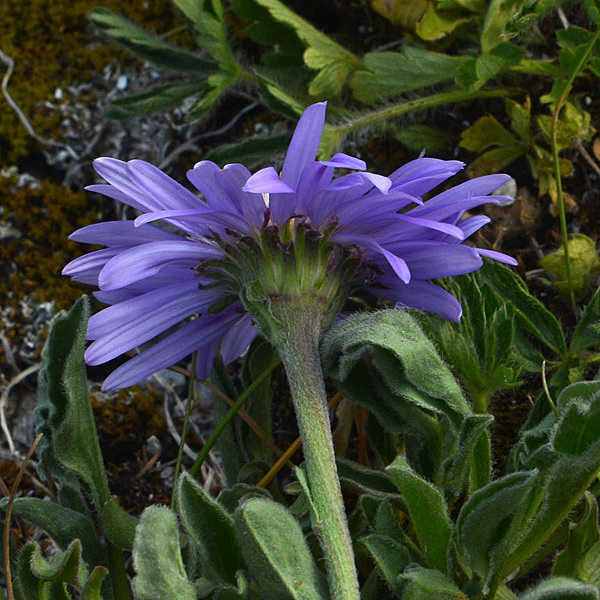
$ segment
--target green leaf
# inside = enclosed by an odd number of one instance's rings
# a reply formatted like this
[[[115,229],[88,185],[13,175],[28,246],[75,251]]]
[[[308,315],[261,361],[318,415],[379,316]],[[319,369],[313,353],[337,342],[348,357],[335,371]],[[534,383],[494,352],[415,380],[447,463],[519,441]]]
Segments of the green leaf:
[[[579,457],[585,453],[600,441],[600,397],[596,390],[596,398],[589,403],[573,401],[569,403],[552,437],[552,442],[555,450],[568,456]],[[597,382],[596,389],[598,389],[600,382]]]
[[[228,513],[233,514],[240,504],[248,498],[258,496],[270,499],[270,493],[265,489],[243,483],[237,483],[230,488],[224,488],[219,494],[217,498],[218,503],[222,505]]]
[[[444,463],[443,468],[446,474],[445,479],[453,493],[457,497],[463,492],[468,481],[469,475],[472,468],[472,462],[477,443],[493,421],[493,415],[478,415],[467,415],[461,424],[457,449]]]
[[[394,0],[390,1],[382,0],[373,0],[371,4],[373,9],[396,26],[406,29],[413,29],[414,27],[424,14],[428,7],[427,0]]]
[[[411,557],[408,551],[402,544],[390,537],[378,534],[373,534],[359,538],[360,543],[364,545],[374,560],[379,571],[392,591],[396,594],[401,595],[403,586],[397,579],[411,561]]]
[[[481,33],[481,46],[484,52],[488,52],[500,43],[504,41],[505,28],[517,14],[521,3],[517,0],[492,0],[489,4],[486,16]]]
[[[400,575],[400,580],[406,583],[406,587],[402,598],[408,600],[465,600],[468,596],[457,587],[455,583],[438,571],[434,570],[420,569],[412,569],[406,571]]]
[[[461,509],[456,525],[458,547],[468,565],[484,581],[490,580],[494,567],[493,552],[507,535],[511,521],[519,511],[519,507],[527,498],[535,483],[536,471],[522,472],[510,474],[490,483],[473,494]]]
[[[416,27],[416,32],[419,37],[426,41],[436,41],[455,31],[459,26],[470,21],[470,18],[458,17],[440,12],[435,10],[432,4]]]
[[[576,295],[586,291],[595,281],[600,270],[600,261],[594,240],[583,234],[572,234],[568,242],[571,279],[572,288]],[[557,251],[544,257],[540,261],[540,265],[548,271],[556,280],[553,284],[558,290],[564,293],[569,293],[569,284],[567,278],[564,249],[562,245]]]
[[[476,59],[475,70],[477,81],[476,80],[477,87],[481,87],[488,81],[492,79],[507,67],[519,65],[524,55],[523,50],[516,46],[506,42],[502,42],[486,53],[482,54]]]
[[[232,519],[219,503],[211,497],[194,480],[189,474],[183,474],[180,479],[178,487],[177,502],[178,511],[186,530],[195,544],[200,560],[202,574],[213,581],[234,584],[236,580],[235,575],[237,571],[244,568],[244,562],[236,536]]]
[[[291,134],[284,134],[279,136],[258,136],[239,142],[223,144],[209,151],[205,156],[205,160],[211,160],[221,166],[231,163],[241,163],[247,165],[254,163],[258,163],[267,159],[271,159],[275,156],[283,153],[287,150],[291,138]]]
[[[529,293],[525,284],[517,274],[505,267],[495,264],[488,263],[484,268],[484,277],[496,292],[506,300],[516,312],[518,319],[522,325],[561,357],[565,356],[567,352],[566,342],[562,328],[555,316],[544,307],[542,303]]]
[[[272,600],[315,600],[328,598],[327,586],[321,572],[315,565],[298,523],[284,506],[265,499],[251,498],[235,512],[235,524],[249,571],[265,598]]]
[[[421,546],[422,551],[430,566],[446,573],[448,566],[448,552],[452,530],[452,525],[449,518],[445,501],[439,490],[430,483],[417,475],[410,467],[404,457],[398,456],[394,462],[386,468],[394,480],[406,503],[411,522]]]
[[[217,72],[216,65],[211,61],[207,61],[191,53],[168,44],[138,27],[126,19],[103,7],[97,7],[89,13],[90,19],[99,32],[119,44],[139,57],[159,67],[165,68],[179,72],[197,74],[205,74]]]
[[[565,392],[572,397],[579,394],[581,400],[569,403],[555,430],[551,442],[538,450],[543,460],[538,461],[542,470],[543,492],[537,512],[529,521],[526,534],[521,538],[519,545],[511,554],[506,553],[506,559],[498,576],[505,577],[521,564],[538,548],[546,541],[567,516],[586,491],[600,469],[600,430],[593,431],[592,425],[600,409],[600,395],[598,391],[599,382],[587,382],[595,385],[587,386],[583,383],[575,384],[567,388]],[[580,429],[573,440],[567,440],[567,432],[574,432],[577,425]],[[559,405],[563,405],[565,400],[559,397]]]
[[[237,75],[228,73],[218,73],[209,76],[207,81],[208,91],[198,98],[195,103],[191,106],[187,115],[188,122],[192,122],[204,119],[221,96],[231,87],[238,82]]]
[[[133,554],[134,566],[136,573],[133,583],[135,592],[139,600],[164,600],[168,598],[177,598],[177,600],[196,600],[195,590],[191,582],[187,579],[181,555],[179,541],[179,533],[176,515],[169,508],[160,506],[150,506],[143,513],[137,528]]]
[[[470,409],[457,382],[448,368],[441,360],[434,346],[407,311],[384,310],[375,313],[358,315],[339,323],[324,336],[322,347],[324,369],[339,381],[344,381],[358,361],[366,352],[372,352],[374,364],[391,390],[425,409],[447,414],[454,422],[459,415],[470,413]]]
[[[254,340],[246,352],[242,372],[243,383],[246,388],[269,367],[275,359],[275,350],[267,341],[260,337]],[[271,376],[268,376],[246,404],[246,412],[263,431],[272,432],[271,405]],[[245,433],[244,438],[245,445],[250,459],[271,463],[273,458],[273,451],[269,446],[244,424]]]
[[[598,506],[596,498],[590,493],[586,492],[582,503],[583,507],[582,515],[577,522],[569,524],[568,540],[566,546],[559,553],[556,558],[553,570],[553,576],[559,576],[572,577],[586,583],[593,583],[589,579],[585,563],[586,563],[587,553],[600,541],[600,533],[598,521]]]
[[[524,148],[521,146],[506,146],[508,147],[495,148],[485,152],[471,163],[467,170],[468,175],[473,178],[496,173],[501,171],[524,154]]]
[[[336,96],[340,94],[344,83],[348,75],[361,66],[360,60],[353,54],[314,27],[278,0],[254,0],[260,5],[267,9],[275,19],[292,27],[300,39],[308,46],[304,54],[304,62],[309,68],[324,72],[315,85],[314,79],[309,88],[309,92],[314,95],[321,94],[326,91],[332,95]]]
[[[38,498],[16,498],[13,503],[13,514],[20,517],[46,531],[61,549],[66,550],[75,539],[80,540],[83,548],[83,557],[89,565],[100,565],[106,562],[104,549],[99,539],[93,522],[85,516],[80,513],[53,503],[44,501]],[[5,498],[0,501],[0,508],[6,508],[9,498]]]
[[[479,153],[492,147],[497,146],[514,146],[519,144],[519,140],[503,126],[499,123],[495,117],[488,115],[480,118],[470,127],[461,134],[461,140],[459,146],[473,152]]]
[[[40,452],[46,452],[51,471],[65,469],[79,476],[89,487],[95,507],[100,512],[110,495],[89,397],[87,377],[83,357],[86,341],[87,324],[90,312],[89,300],[84,296],[73,305],[69,313],[62,311],[53,319],[47,341],[42,354],[42,368],[39,375],[38,403],[36,409],[36,430],[44,435],[39,447]]]
[[[432,127],[425,125],[418,124],[414,125],[408,125],[404,127],[398,127],[394,129],[394,137],[409,149],[418,152],[424,149],[428,152],[440,152],[449,147],[452,143],[451,137],[444,131],[439,128]]]
[[[76,539],[64,552],[55,555],[48,560],[45,559],[39,544],[32,542],[26,544],[19,554],[17,565],[17,577],[14,582],[15,597],[19,600],[71,600],[71,596],[67,590],[66,584],[79,588],[83,586],[93,587],[93,580],[87,579],[87,570],[85,565],[81,560],[81,543]],[[99,594],[81,600],[101,600]],[[102,567],[97,567],[98,572],[106,574],[106,570]]]
[[[570,347],[571,352],[577,354],[586,349],[600,345],[600,286],[592,298],[586,306],[574,332],[571,340]]]
[[[385,473],[378,470],[374,470],[347,459],[340,458],[336,460],[339,480],[343,488],[359,492],[363,494],[370,494],[397,501],[401,498],[391,477]]]
[[[81,593],[81,600],[102,600],[101,591],[101,587],[104,580],[108,573],[107,569],[100,566],[95,567],[83,586]]]
[[[599,596],[597,588],[566,577],[553,577],[541,583],[534,589],[522,596],[520,600],[598,600]]]
[[[172,0],[196,32],[199,45],[217,62],[222,71],[236,73],[239,68],[235,59],[228,41],[223,6],[221,0]]]
[[[85,567],[80,563],[81,557],[81,542],[75,539],[64,552],[53,556],[48,562],[43,555],[40,546],[36,543],[31,544],[31,553],[29,558],[31,573],[40,580],[62,582],[77,586],[80,580],[81,568],[85,573]]]
[[[362,511],[371,527],[375,533],[394,540],[402,544],[409,552],[411,557],[411,561],[417,563],[425,563],[424,556],[420,550],[403,529],[399,519],[397,510],[393,508],[389,500],[380,497],[364,494],[360,496],[361,507]]]
[[[121,119],[148,114],[175,106],[190,96],[199,95],[206,87],[206,80],[198,80],[183,83],[165,84],[157,86],[148,91],[113,100],[106,117],[114,119]]]
[[[386,52],[369,53],[364,56],[363,61],[367,70],[359,70],[352,77],[351,84],[354,98],[360,102],[373,103],[409,91],[429,86],[454,79],[457,68],[464,62],[463,58],[428,51],[415,47],[407,46],[402,53]]]
[[[128,514],[120,507],[117,496],[112,496],[105,506],[102,512],[101,519],[102,527],[105,535],[112,544],[122,549],[132,550],[134,542],[136,529],[138,522],[136,518]]]

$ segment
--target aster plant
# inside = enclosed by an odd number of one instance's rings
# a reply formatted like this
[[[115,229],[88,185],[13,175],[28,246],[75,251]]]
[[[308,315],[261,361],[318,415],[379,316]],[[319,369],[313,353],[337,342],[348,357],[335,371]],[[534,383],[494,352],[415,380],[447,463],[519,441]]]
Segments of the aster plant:
[[[271,166],[252,174],[240,163],[220,167],[209,161],[198,162],[187,177],[202,195],[202,199],[147,162],[99,158],[93,167],[108,183],[87,188],[122,202],[143,213],[134,220],[107,222],[84,227],[72,234],[71,240],[107,246],[71,262],[62,272],[76,280],[100,288],[94,295],[109,306],[90,318],[87,335],[92,342],[84,356],[89,365],[101,364],[161,336],[158,341],[113,371],[104,382],[104,389],[121,389],[137,382],[197,352],[196,376],[207,378],[218,352],[226,364],[240,357],[255,337],[262,334],[277,349],[287,373],[303,445],[317,531],[327,560],[332,596],[335,600],[358,600],[359,594],[352,548],[337,475],[318,344],[351,292],[359,287],[402,306],[433,312],[458,322],[462,313],[458,300],[429,279],[475,272],[482,264],[482,255],[513,265],[514,259],[496,252],[467,246],[462,242],[490,220],[484,216],[463,217],[465,212],[486,203],[503,203],[509,199],[492,194],[508,179],[504,174],[476,178],[423,201],[422,197],[463,168],[462,162],[422,158],[410,162],[386,177],[367,172],[364,161],[339,152],[327,161],[316,161],[327,105],[319,102],[305,110],[295,131],[280,174]],[[353,171],[334,179],[336,168]],[[166,229],[150,224],[159,219],[170,226]]]

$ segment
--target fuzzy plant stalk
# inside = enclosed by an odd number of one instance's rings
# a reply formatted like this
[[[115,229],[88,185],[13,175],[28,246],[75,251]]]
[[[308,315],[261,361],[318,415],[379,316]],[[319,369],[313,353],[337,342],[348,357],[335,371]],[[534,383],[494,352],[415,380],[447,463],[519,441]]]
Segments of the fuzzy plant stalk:
[[[320,361],[319,349],[322,321],[319,311],[295,302],[291,302],[277,311],[280,321],[280,336],[274,341],[284,365],[291,393],[299,429],[308,477],[313,516],[313,526],[320,540],[326,558],[332,596],[336,600],[356,600],[360,597],[351,539],[348,527],[342,494],[337,473],[328,407]]]
[[[319,353],[319,339],[340,313],[349,294],[359,288],[401,306],[434,312],[456,322],[463,312],[457,298],[428,280],[475,271],[482,266],[482,255],[514,265],[516,261],[500,253],[461,244],[490,220],[482,214],[463,219],[464,213],[485,203],[505,203],[509,198],[491,195],[509,179],[503,174],[472,179],[423,201],[423,196],[463,169],[464,163],[421,157],[402,166],[387,177],[367,171],[363,160],[339,152],[326,161],[316,161],[325,123],[326,103],[318,103],[306,108],[295,130],[280,173],[270,166],[252,174],[240,163],[220,167],[209,161],[198,162],[187,176],[202,198],[151,165],[139,160],[96,159],[93,167],[108,182],[87,188],[132,206],[141,213],[135,220],[100,223],[75,231],[71,240],[107,246],[71,262],[62,272],[79,281],[98,285],[97,298],[110,306],[89,319],[87,338],[93,341],[84,354],[87,364],[100,365],[140,345],[147,348],[114,370],[103,383],[103,390],[125,388],[197,352],[196,377],[204,379],[210,374],[217,351],[226,365],[240,357],[258,334],[264,336],[278,351],[286,370],[303,444],[313,521],[326,557],[333,600],[358,600],[359,592],[351,542],[336,467]],[[164,221],[169,228],[156,227],[150,222]],[[344,169],[346,173],[336,177],[336,169]],[[242,404],[243,394],[232,413]]]

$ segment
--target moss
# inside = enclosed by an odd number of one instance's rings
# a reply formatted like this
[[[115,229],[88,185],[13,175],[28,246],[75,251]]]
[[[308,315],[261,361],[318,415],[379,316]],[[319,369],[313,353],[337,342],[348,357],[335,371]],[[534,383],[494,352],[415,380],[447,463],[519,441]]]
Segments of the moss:
[[[36,189],[22,188],[17,190],[16,177],[0,178],[0,204],[5,208],[1,220],[20,233],[21,238],[4,240],[0,247],[0,288],[0,306],[16,306],[27,295],[41,302],[55,300],[58,309],[67,308],[87,289],[61,275],[62,268],[71,260],[84,253],[82,245],[69,241],[68,236],[76,229],[97,221],[97,213],[91,207],[86,193],[75,193],[59,185],[45,181]]]
[[[151,31],[164,32],[181,25],[174,6],[169,0],[133,0],[129,2],[114,0],[22,0],[11,2],[0,2],[0,38],[2,42],[2,51],[15,61],[15,68],[8,87],[10,94],[29,119],[39,135],[46,137],[57,137],[58,114],[50,115],[41,103],[53,99],[54,91],[57,87],[65,87],[75,80],[88,81],[107,64],[118,57],[123,61],[130,60],[128,54],[119,51],[116,46],[100,39],[88,22],[87,13],[99,4],[122,14]],[[35,144],[6,102],[0,102],[0,166],[15,164],[21,158],[29,153]]]
[[[166,430],[166,421],[164,415],[156,409],[162,402],[161,397],[151,387],[147,393],[136,385],[135,387],[120,391],[113,395],[92,395],[92,405],[98,426],[100,438],[109,441],[111,445],[132,444],[141,448],[151,435],[161,436]]]

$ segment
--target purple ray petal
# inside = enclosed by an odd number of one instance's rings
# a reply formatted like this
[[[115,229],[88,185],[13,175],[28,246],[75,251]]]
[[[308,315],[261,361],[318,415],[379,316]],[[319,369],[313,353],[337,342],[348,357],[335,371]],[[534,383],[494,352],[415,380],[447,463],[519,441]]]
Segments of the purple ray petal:
[[[457,225],[462,230],[464,234],[464,238],[466,239],[485,225],[491,221],[491,219],[484,215],[479,215],[467,218],[458,222]]]
[[[169,306],[180,298],[184,299],[179,303],[183,303],[193,294],[193,301],[197,302],[196,296],[202,296],[208,290],[199,290],[198,282],[193,279],[182,283],[174,283],[145,293],[136,298],[102,310],[90,317],[86,337],[89,341],[113,334],[118,334],[118,330],[122,327],[127,327],[129,322],[150,317],[152,312],[158,310],[162,304]]]
[[[223,336],[232,321],[239,317],[231,308],[217,315],[204,316],[185,324],[175,332],[135,357],[114,371],[104,382],[102,390],[121,389],[136,384],[155,372],[174,364],[196,351],[202,354],[207,348],[214,349],[213,341]]]
[[[200,290],[192,283],[157,290],[112,306],[95,315],[96,321],[89,320],[88,339],[96,339],[85,352],[86,363],[90,365],[102,364],[150,340],[195,313],[203,312],[222,295],[222,290]]]
[[[99,276],[99,287],[104,290],[118,289],[140,280],[155,275],[163,268],[168,265],[180,267],[192,267],[202,260],[222,257],[222,251],[217,247],[197,242],[177,241],[166,241],[164,242],[153,242],[134,247],[123,251],[107,262]]]
[[[206,213],[211,211],[207,206],[206,208],[186,209],[181,209],[158,211],[144,214],[137,217],[134,222],[135,227],[139,228],[145,224],[148,223],[159,220],[176,217],[187,217]]]
[[[403,282],[408,283],[411,278],[411,274],[407,264],[402,258],[387,250],[374,240],[366,235],[352,233],[348,234],[341,233],[337,233],[332,236],[331,240],[342,244],[357,245],[369,250],[374,254],[383,256],[397,275]]]
[[[94,292],[94,296],[102,302],[111,305],[133,298],[140,296],[154,290],[158,289],[178,283],[182,283],[186,281],[195,280],[197,287],[206,286],[212,283],[210,279],[203,277],[198,277],[198,273],[192,268],[182,268],[170,266],[164,268],[160,272],[153,276],[136,282],[126,287],[115,290]],[[85,282],[97,286],[100,269],[95,274],[95,281]]]
[[[478,269],[482,266],[482,261],[476,250],[467,246],[456,244],[433,244],[428,248],[421,247],[418,251],[406,252],[401,252],[396,248],[390,248],[395,254],[399,254],[406,262],[413,277],[418,280],[431,279],[468,273]]]
[[[213,369],[215,358],[221,343],[221,338],[218,337],[208,344],[199,349],[198,353],[196,369],[196,376],[200,379],[207,379],[210,375]]]
[[[392,185],[391,180],[387,177],[376,174],[366,172],[364,173],[357,173],[356,175],[365,179],[371,183],[376,188],[382,192],[387,193],[390,189]]]
[[[108,248],[92,252],[86,255],[77,258],[67,264],[62,270],[62,274],[74,277],[81,275],[105,266],[108,261],[122,252],[127,248],[117,247],[115,248]]]
[[[344,153],[336,153],[332,158],[327,161],[320,161],[320,164],[331,167],[352,169],[364,171],[367,167],[365,161],[348,155]]]
[[[201,200],[183,186],[175,181],[155,166],[142,160],[131,160],[126,165],[127,173],[131,181],[141,190],[154,199],[162,210],[167,210],[187,208],[200,208],[202,204]]]
[[[246,314],[241,317],[237,323],[231,325],[230,329],[224,336],[221,346],[221,353],[224,363],[227,364],[240,357],[257,335],[259,335],[259,331],[257,327],[254,323],[250,314]]]
[[[143,203],[138,201],[134,198],[122,192],[117,188],[112,185],[106,184],[95,184],[85,187],[85,190],[95,193],[99,193],[108,197],[114,199],[139,211],[144,212],[149,209],[146,202]]]
[[[161,208],[159,203],[154,199],[152,195],[148,196],[144,191],[139,189],[135,183],[131,181],[127,168],[127,163],[116,159],[103,157],[94,160],[93,166],[97,173],[122,194],[117,199],[140,210],[155,210]],[[133,200],[133,203],[127,200],[128,199]]]
[[[471,196],[476,197],[482,197],[495,191],[511,178],[507,175],[499,174],[479,177],[461,184],[441,193],[425,202],[424,207],[430,208],[436,206],[446,205],[465,200]],[[510,198],[511,202],[515,199]]]
[[[428,218],[422,218],[411,216],[415,209],[408,214],[402,214],[396,215],[396,218],[409,224],[416,225],[425,228],[441,232],[460,240],[464,239],[464,233],[460,228],[450,224],[436,221]]]
[[[374,294],[393,299],[400,305],[441,315],[443,317],[459,323],[462,315],[462,307],[454,296],[440,287],[427,281],[413,280],[405,286],[397,280],[390,278],[382,280],[383,285],[389,285],[390,291],[384,290],[370,289]]]
[[[266,206],[262,194],[249,193],[243,191],[243,187],[251,175],[247,168],[240,164],[230,164],[225,166],[223,170],[215,174],[215,178],[219,184],[236,206],[240,212],[254,229],[260,229],[264,220],[264,213]]]
[[[301,174],[306,164],[315,160],[319,146],[325,120],[326,102],[320,102],[310,106],[305,110],[296,127],[285,158],[280,179],[293,189],[296,189]]]
[[[448,161],[432,158],[420,158],[407,163],[389,175],[395,185],[401,183],[412,181],[437,172],[448,172],[450,176],[455,174],[465,166],[461,161]]]
[[[295,190],[281,180],[279,176],[273,167],[267,167],[258,171],[251,176],[246,183],[243,189],[244,192],[259,193],[294,193]]]
[[[176,234],[154,226],[147,226],[139,227],[135,225],[133,221],[125,220],[119,221],[111,221],[93,224],[82,228],[76,231],[69,236],[70,240],[83,243],[96,244],[100,244],[109,247],[114,247],[118,246],[122,247],[131,246],[154,241],[167,240],[182,240],[183,238]]]
[[[204,196],[211,209],[236,213],[240,213],[233,200],[221,186],[217,180],[217,175],[220,171],[219,167],[214,163],[210,161],[201,161],[195,165],[194,169],[187,171],[187,178]]]
[[[306,214],[307,210],[310,205],[315,194],[324,189],[330,184],[334,170],[332,166],[327,167],[324,163],[316,162],[311,162],[305,166],[298,184],[296,192],[297,198],[297,204],[294,211],[298,214]]]
[[[490,250],[477,248],[475,250],[481,255],[493,259],[497,261],[515,266],[518,266],[518,261],[512,257],[502,253]]]

